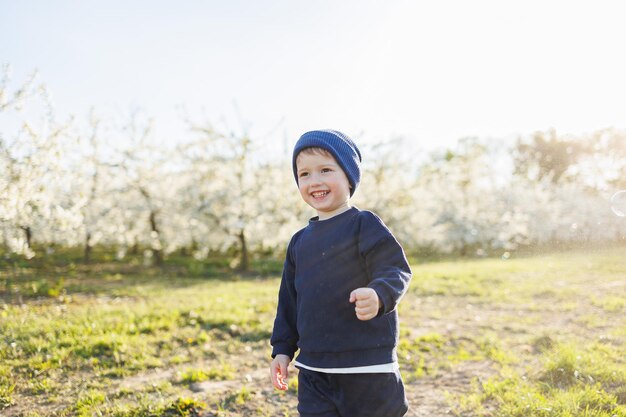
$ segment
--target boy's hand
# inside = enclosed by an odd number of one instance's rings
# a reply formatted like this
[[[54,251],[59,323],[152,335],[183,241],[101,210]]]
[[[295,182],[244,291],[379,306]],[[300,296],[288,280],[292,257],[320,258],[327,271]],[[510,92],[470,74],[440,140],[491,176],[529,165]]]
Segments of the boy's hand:
[[[284,391],[288,389],[288,386],[286,382],[288,375],[288,366],[291,360],[288,355],[278,354],[272,361],[270,370],[271,374],[271,379],[274,386],[278,389]]]
[[[380,304],[379,298],[375,290],[367,287],[359,288],[351,292],[350,297],[350,303],[355,303],[355,311],[358,319],[364,321],[370,320],[378,315]]]

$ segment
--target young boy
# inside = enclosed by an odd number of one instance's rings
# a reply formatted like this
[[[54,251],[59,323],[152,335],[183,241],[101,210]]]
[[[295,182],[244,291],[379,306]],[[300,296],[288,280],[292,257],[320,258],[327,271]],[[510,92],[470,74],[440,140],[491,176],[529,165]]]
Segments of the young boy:
[[[331,130],[305,132],[295,145],[292,162],[294,175],[302,197],[319,215],[310,219],[308,225],[293,236],[288,246],[279,295],[278,305],[271,342],[272,346],[271,380],[276,388],[286,390],[289,364],[299,348],[300,352],[295,364],[298,369],[298,410],[301,416],[386,417],[404,416],[408,408],[397,360],[398,322],[397,305],[407,288],[412,275],[403,249],[382,221],[375,214],[350,206],[350,199],[360,182],[361,154],[355,143],[343,133]]]

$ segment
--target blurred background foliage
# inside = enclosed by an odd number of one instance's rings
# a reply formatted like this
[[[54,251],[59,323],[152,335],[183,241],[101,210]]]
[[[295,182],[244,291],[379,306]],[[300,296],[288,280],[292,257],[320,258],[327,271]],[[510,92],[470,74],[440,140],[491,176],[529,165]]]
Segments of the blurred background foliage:
[[[5,65],[0,94],[0,263],[8,265],[54,257],[59,251],[78,253],[76,261],[89,263],[96,255],[112,261],[134,259],[146,265],[217,259],[231,269],[247,270],[262,259],[280,260],[288,238],[315,214],[301,201],[292,176],[288,146],[278,149],[245,128],[216,127],[211,121],[186,119],[188,129],[176,138],[156,138],[155,121],[140,111],[121,117],[107,117],[92,109],[85,118],[57,119],[47,88],[33,76],[18,86],[12,85]],[[412,256],[509,256],[511,252],[534,248],[613,244],[626,240],[625,219],[611,210],[611,196],[626,188],[626,131],[607,128],[579,136],[561,135],[552,129],[507,142],[463,137],[452,148],[426,152],[402,138],[381,138],[377,144],[363,143],[364,177],[353,201],[357,207],[378,212]]]

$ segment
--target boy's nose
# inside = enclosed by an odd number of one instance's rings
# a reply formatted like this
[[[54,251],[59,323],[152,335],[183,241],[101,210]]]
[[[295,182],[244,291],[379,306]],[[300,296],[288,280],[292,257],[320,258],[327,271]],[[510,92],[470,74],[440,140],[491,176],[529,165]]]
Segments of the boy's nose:
[[[317,184],[321,183],[321,176],[318,174],[312,174],[311,177],[311,184]]]

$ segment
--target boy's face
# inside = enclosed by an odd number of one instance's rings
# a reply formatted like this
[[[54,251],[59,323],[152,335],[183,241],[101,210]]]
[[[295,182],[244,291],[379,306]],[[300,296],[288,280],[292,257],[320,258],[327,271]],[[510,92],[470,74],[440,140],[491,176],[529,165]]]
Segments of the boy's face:
[[[316,210],[320,220],[326,219],[332,217],[345,211],[349,208],[350,190],[350,184],[343,170],[332,156],[319,153],[301,152],[297,157],[296,162],[299,191],[304,201]]]

